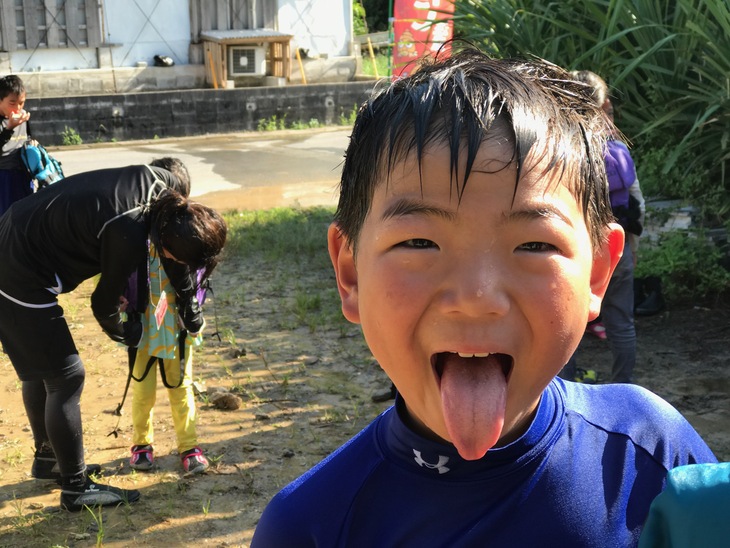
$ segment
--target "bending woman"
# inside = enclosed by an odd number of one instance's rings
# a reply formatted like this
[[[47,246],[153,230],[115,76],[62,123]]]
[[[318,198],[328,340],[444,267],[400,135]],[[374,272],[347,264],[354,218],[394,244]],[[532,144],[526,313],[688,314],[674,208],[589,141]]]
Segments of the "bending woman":
[[[142,338],[142,322],[138,316],[123,322],[119,304],[130,274],[147,261],[148,238],[168,254],[170,279],[182,302],[195,292],[196,283],[192,273],[203,267],[210,274],[227,237],[225,221],[213,210],[202,206],[191,208],[187,198],[191,186],[185,166],[175,158],[164,158],[142,165],[93,171],[71,176],[12,205],[0,221],[0,340],[22,383],[22,396],[36,446],[32,474],[39,479],[54,479],[62,484],[61,507],[74,511],[87,506],[114,505],[139,499],[139,492],[94,483],[88,475],[101,469],[98,465],[85,466],[80,401],[86,372],[56,296],[73,291],[82,281],[101,275],[90,301],[95,318],[109,337],[128,346],[136,346]],[[187,310],[187,322],[195,323],[200,310]]]

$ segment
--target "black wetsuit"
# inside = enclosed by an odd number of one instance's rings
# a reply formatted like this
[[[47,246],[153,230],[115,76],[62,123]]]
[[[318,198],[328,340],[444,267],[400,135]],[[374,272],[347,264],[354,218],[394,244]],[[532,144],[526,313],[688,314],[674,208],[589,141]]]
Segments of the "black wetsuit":
[[[142,165],[87,172],[71,176],[13,204],[0,219],[0,340],[23,384],[23,397],[38,451],[50,443],[57,458],[62,476],[77,476],[85,471],[79,402],[84,380],[84,369],[57,298],[57,294],[70,292],[85,280],[101,274],[91,299],[93,313],[103,329],[114,340],[134,347],[141,339],[141,322],[122,322],[118,305],[131,273],[146,262],[149,227],[147,207],[164,189],[182,190],[180,182],[168,170]],[[168,274],[177,291],[192,292],[195,285],[185,265],[171,265]]]

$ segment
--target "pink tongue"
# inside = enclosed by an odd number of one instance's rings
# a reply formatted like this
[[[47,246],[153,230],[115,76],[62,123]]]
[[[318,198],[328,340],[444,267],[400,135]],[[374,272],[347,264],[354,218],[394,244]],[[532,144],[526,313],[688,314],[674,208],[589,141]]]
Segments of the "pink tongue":
[[[449,354],[445,357],[441,383],[442,408],[448,433],[462,458],[469,460],[480,459],[499,439],[504,422],[506,399],[506,380],[498,359],[493,356],[486,358],[461,358],[456,354]]]

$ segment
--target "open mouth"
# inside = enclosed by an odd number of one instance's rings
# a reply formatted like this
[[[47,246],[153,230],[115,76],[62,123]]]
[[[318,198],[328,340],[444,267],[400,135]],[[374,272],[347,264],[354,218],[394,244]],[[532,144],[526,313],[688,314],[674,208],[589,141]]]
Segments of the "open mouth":
[[[495,361],[501,369],[506,381],[509,381],[514,363],[513,359],[509,354],[495,353],[490,353],[468,354],[457,352],[441,352],[432,356],[431,362],[437,377],[440,380],[447,362],[454,360],[469,360],[469,367],[480,367],[489,365],[493,365]]]

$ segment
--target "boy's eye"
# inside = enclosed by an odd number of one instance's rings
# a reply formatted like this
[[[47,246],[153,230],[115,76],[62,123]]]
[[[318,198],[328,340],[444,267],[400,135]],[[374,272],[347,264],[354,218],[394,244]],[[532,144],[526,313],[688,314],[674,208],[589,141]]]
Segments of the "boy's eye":
[[[420,249],[424,249],[433,247],[437,247],[433,241],[426,239],[416,238],[406,240],[398,245],[405,247]]]
[[[557,249],[554,245],[543,242],[539,242],[528,242],[520,245],[517,249],[521,251],[536,252],[550,252],[557,251]]]

